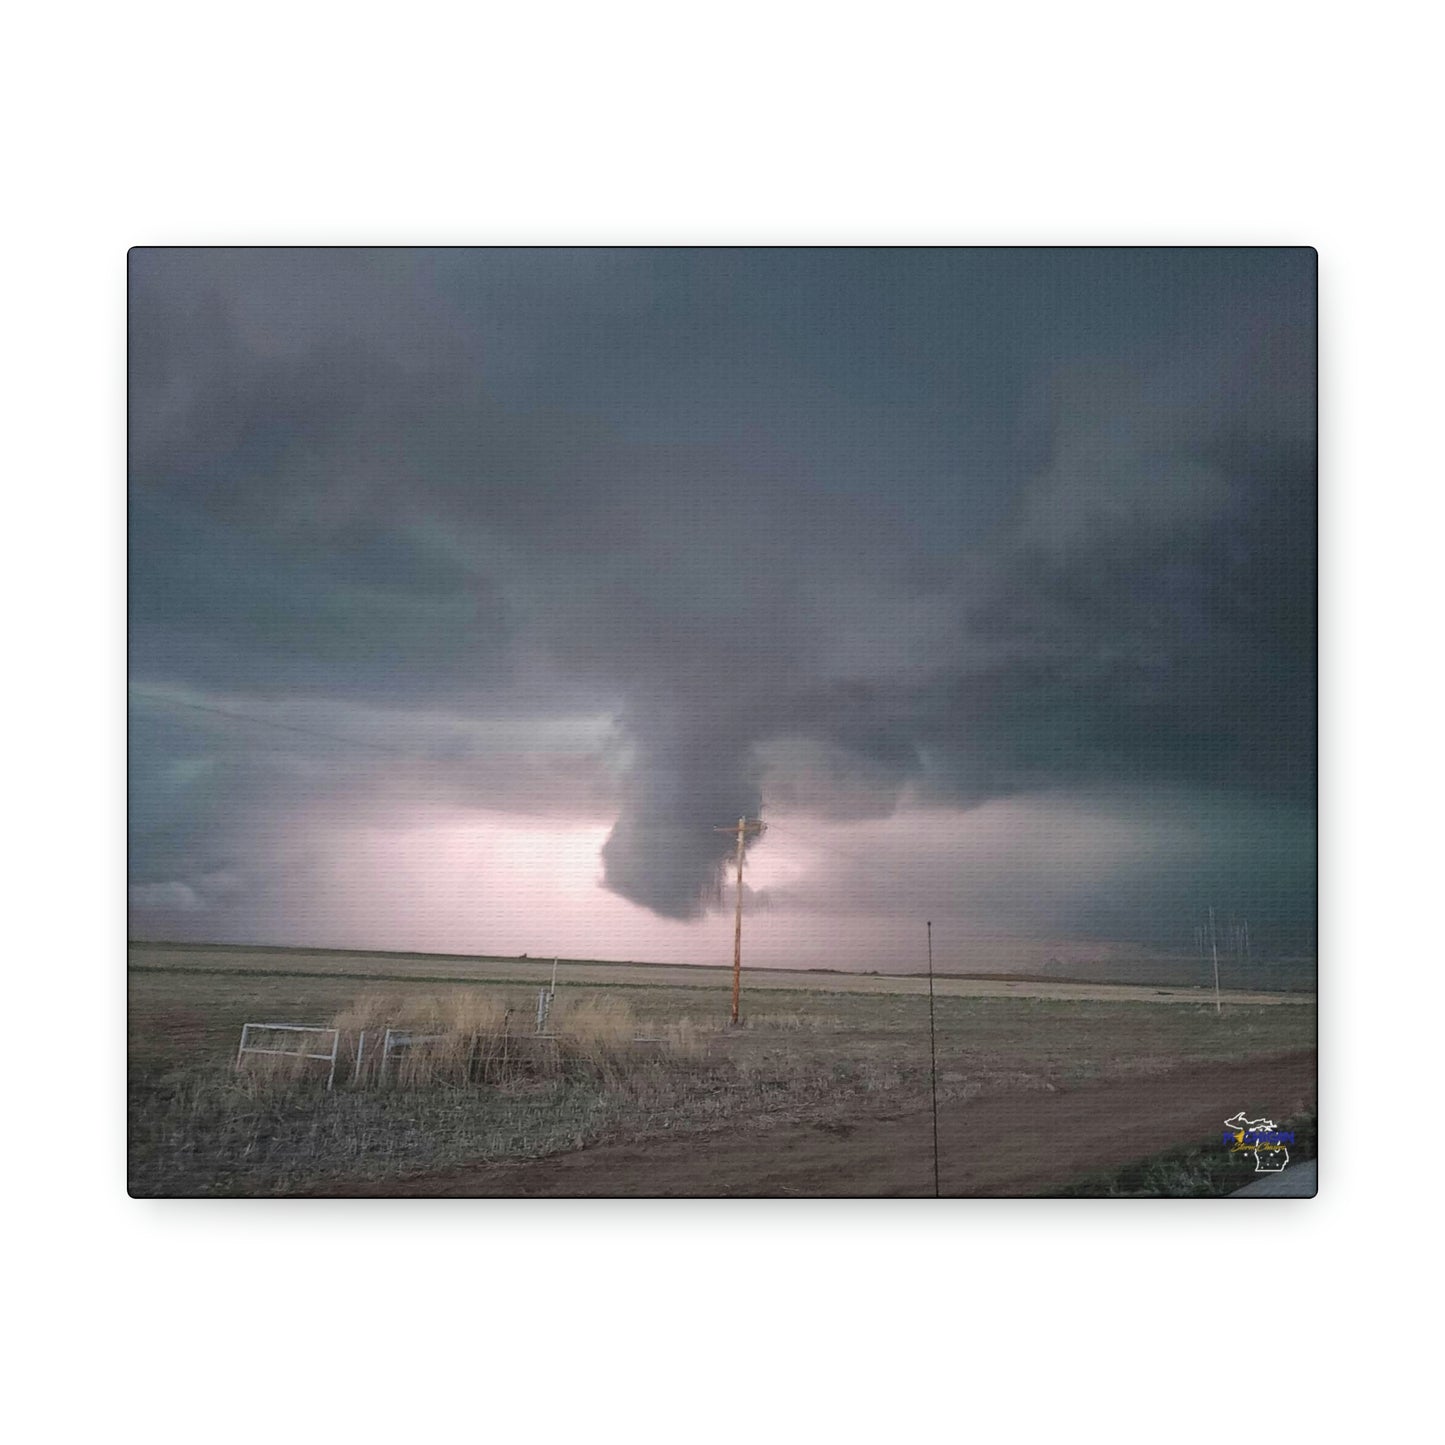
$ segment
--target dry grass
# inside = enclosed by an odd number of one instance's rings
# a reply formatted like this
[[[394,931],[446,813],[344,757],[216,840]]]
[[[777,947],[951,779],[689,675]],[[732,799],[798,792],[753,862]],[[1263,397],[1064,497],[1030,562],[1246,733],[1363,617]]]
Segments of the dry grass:
[[[334,1024],[350,1042],[347,1086],[404,1088],[506,1086],[591,1072],[614,1083],[662,1058],[694,1062],[705,1053],[698,1028],[686,1017],[645,1029],[628,1002],[607,997],[570,998],[554,1004],[544,1034],[537,1034],[535,1013],[480,990],[459,989],[398,1000],[374,993],[361,995],[335,1015]],[[367,1037],[359,1068],[355,1059],[363,1029]],[[388,1029],[393,1043],[387,1051]]]
[[[346,1034],[358,1034],[362,1031],[374,1031],[383,1028],[396,1017],[398,1010],[396,1002],[384,994],[377,992],[368,992],[358,996],[334,1015],[332,1023]]]
[[[703,988],[559,988],[544,1039],[535,1038],[536,986],[206,974],[134,973],[130,980],[132,1188],[146,1194],[302,1192],[452,1165],[533,1157],[610,1140],[631,1141],[801,1120],[823,1123],[923,1104],[929,1095],[927,998],[776,989],[744,996],[745,1028],[727,1028],[727,993]],[[1125,1002],[1075,1004],[1039,999],[938,998],[939,1097],[956,1101],[998,1091],[1022,1094],[1121,1074],[1154,1072],[1190,1060],[1263,1056],[1314,1045],[1314,1008],[1193,1008]],[[284,1060],[234,1068],[241,1023],[259,1019],[336,1025],[342,1032],[334,1091],[323,1089],[327,1065]],[[434,1043],[397,1054],[383,1087],[376,1072],[387,1027],[438,1034]],[[368,1032],[363,1069],[356,1075],[356,1046],[362,1028]]]
[[[555,1004],[549,1018],[549,1030],[572,1056],[601,1064],[615,1065],[620,1060],[659,1055],[681,1061],[696,1061],[706,1056],[708,1035],[719,1032],[718,1024],[702,1025],[687,1016],[646,1022],[639,1019],[629,1001],[606,997],[592,998],[569,998]]]
[[[745,1118],[762,1124],[837,1112],[861,1096],[902,1093],[919,1085],[909,1069],[869,1062],[856,1069],[770,1049],[754,1056],[736,1052],[742,1033],[680,1017],[639,1019],[629,1001],[603,996],[558,997],[545,1036],[535,1035],[535,1013],[471,989],[402,998],[363,993],[333,1015],[344,1041],[332,1092],[316,1076],[290,1066],[236,1070],[233,1054],[134,1077],[131,1092],[131,1182],[136,1194],[254,1194],[302,1192],[339,1180],[384,1176],[463,1163],[534,1157],[609,1139],[643,1139],[663,1134],[703,1132]],[[385,1029],[406,1029],[426,1038],[394,1053],[383,1078],[378,1065]],[[355,1069],[356,1042],[363,1027],[368,1032],[363,1068]]]
[[[478,989],[459,989],[398,999],[375,991],[356,996],[330,1020],[340,1035],[335,1082],[337,1086],[403,1088],[501,1086],[591,1072],[616,1083],[635,1071],[652,1069],[659,1060],[693,1064],[706,1056],[708,1035],[718,1032],[717,1026],[703,1027],[688,1017],[643,1021],[628,1000],[607,996],[572,996],[554,1002],[543,1034],[536,1033],[536,1013]],[[291,1053],[247,1053],[237,1067],[254,1086],[287,1090],[326,1079],[330,1063]],[[253,1027],[250,1042],[265,1048],[330,1051],[330,1034],[263,1034]]]
[[[778,1032],[823,1031],[837,1031],[844,1027],[838,1020],[816,1014],[807,1014],[799,1012],[783,1012],[754,1008],[742,1021],[742,1027]]]

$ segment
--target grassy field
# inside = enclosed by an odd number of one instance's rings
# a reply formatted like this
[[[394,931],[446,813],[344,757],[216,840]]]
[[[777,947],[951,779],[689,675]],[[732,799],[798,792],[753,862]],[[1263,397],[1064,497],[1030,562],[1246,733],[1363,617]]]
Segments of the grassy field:
[[[554,960],[496,956],[431,955],[316,949],[251,948],[227,945],[130,944],[130,969],[260,975],[312,976],[356,981],[387,980],[405,983],[479,983],[538,987],[551,982]],[[1029,977],[985,973],[966,976],[938,975],[934,990],[939,997],[1032,997],[1062,1000],[1118,1001],[1133,998],[1193,1004],[1212,992],[1199,987],[1073,982],[1042,976]],[[568,959],[557,963],[558,985],[604,986],[610,989],[672,988],[727,992],[731,986],[731,968]],[[857,994],[922,995],[928,993],[928,979],[915,973],[758,969],[746,971],[749,992],[796,991]],[[1312,1005],[1312,994],[1226,990],[1227,1002],[1269,1005]]]
[[[551,961],[136,945],[131,948],[129,1035],[131,1067],[131,1188],[136,1194],[301,1193],[479,1161],[536,1158],[602,1142],[772,1127],[801,1120],[844,1129],[853,1118],[919,1107],[928,1099],[928,982],[915,977],[757,972],[746,975],[743,1028],[726,1028],[729,971],[575,961],[558,966],[558,1019],[577,1021],[570,1043],[539,1053],[531,1040],[538,985],[551,978]],[[981,1097],[1016,1096],[1021,1103],[1096,1080],[1160,1078],[1183,1063],[1271,1057],[1315,1046],[1315,1010],[1312,996],[1228,995],[1221,1017],[1199,992],[1024,980],[940,979],[936,1005],[940,1102],[955,1109]],[[471,1018],[452,1033],[506,1053],[506,1067],[468,1065],[473,1072],[353,1088],[350,1080],[362,1015],[373,1027],[428,1017]],[[308,1077],[275,1079],[236,1074],[232,1062],[241,1026],[248,1021],[343,1025],[338,1087],[328,1096]]]

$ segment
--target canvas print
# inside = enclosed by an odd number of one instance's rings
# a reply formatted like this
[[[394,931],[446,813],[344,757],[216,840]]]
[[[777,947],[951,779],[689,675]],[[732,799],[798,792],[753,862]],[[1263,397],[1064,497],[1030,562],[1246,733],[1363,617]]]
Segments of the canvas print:
[[[1316,255],[1310,248],[145,248],[128,256],[129,1191],[136,1197],[1307,1197],[1316,1194]]]

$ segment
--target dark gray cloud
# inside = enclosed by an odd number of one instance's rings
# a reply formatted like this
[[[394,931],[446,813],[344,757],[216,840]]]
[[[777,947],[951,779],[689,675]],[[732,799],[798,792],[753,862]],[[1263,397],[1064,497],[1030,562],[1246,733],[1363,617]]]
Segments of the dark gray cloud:
[[[664,916],[693,917],[711,900],[730,843],[712,827],[772,803],[839,819],[1075,790],[1136,798],[1162,788],[1258,880],[1282,920],[1311,917],[1314,760],[1314,256],[1302,251],[149,251],[131,257],[131,658],[135,686],[391,747],[395,762],[144,703],[133,718],[133,874],[141,905],[198,909],[207,889],[239,897],[279,804],[394,807],[419,799],[616,818],[603,858],[607,886]],[[509,738],[507,726],[608,719],[582,742]],[[1078,926],[1141,931],[1140,913],[1100,901],[1074,908]]]

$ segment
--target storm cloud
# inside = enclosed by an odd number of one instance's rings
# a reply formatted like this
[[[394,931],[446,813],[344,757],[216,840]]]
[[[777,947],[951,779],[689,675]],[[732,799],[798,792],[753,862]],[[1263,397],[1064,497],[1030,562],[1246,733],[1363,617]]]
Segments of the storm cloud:
[[[1033,924],[1150,939],[1206,886],[1233,891],[1290,940],[1312,920],[1315,739],[1314,254],[1304,250],[138,250],[131,257],[131,452],[132,898],[142,930],[219,928],[260,937],[279,836],[299,814],[364,819],[493,810],[606,823],[599,864],[606,889],[667,920],[695,919],[714,905],[731,840],[714,828],[763,809],[839,823],[960,815],[1013,799],[1036,830],[1087,805],[1146,832],[1151,808],[1210,840],[1168,877],[1145,859],[1095,890],[1056,889]],[[1032,926],[1016,902],[998,910],[1012,928]]]

